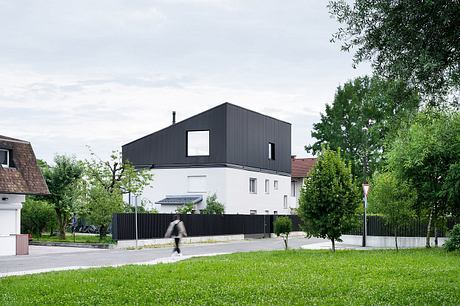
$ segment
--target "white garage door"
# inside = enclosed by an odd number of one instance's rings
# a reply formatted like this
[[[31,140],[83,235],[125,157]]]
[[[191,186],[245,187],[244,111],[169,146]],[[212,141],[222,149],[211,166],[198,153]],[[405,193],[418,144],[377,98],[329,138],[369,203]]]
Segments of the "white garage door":
[[[4,235],[15,234],[16,224],[16,211],[14,210],[0,210],[0,235]]]

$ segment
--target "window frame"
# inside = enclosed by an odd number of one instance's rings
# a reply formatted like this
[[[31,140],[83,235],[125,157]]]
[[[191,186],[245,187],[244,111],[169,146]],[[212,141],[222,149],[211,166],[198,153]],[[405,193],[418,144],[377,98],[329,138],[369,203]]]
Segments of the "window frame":
[[[292,197],[296,197],[296,183],[295,181],[291,181],[291,195]]]
[[[278,180],[274,180],[274,190],[278,190],[279,188],[278,183],[279,185]]]
[[[275,160],[276,158],[276,148],[275,143],[271,142],[269,142],[268,145],[268,159],[271,160]]]
[[[287,195],[284,195],[283,198],[283,207],[284,209],[288,209],[288,199]]]
[[[5,152],[6,152],[6,164],[0,164],[0,166],[4,167],[5,168],[9,168],[10,162],[10,150],[6,149],[0,149],[0,151]]]
[[[252,194],[257,194],[257,178],[251,178],[253,177],[249,178],[249,193]],[[254,182],[254,191],[252,191],[251,187],[251,183]]]
[[[265,179],[265,183],[264,187],[265,185],[264,190],[265,188],[265,194],[270,194],[270,181],[269,179]]]
[[[209,129],[200,129],[198,130],[186,130],[186,151],[186,157],[206,157],[210,156],[211,151],[211,147],[210,142],[211,142],[210,135],[211,134]],[[193,133],[194,132],[207,132],[208,140],[208,154],[194,155],[190,155],[189,148],[189,133]]]

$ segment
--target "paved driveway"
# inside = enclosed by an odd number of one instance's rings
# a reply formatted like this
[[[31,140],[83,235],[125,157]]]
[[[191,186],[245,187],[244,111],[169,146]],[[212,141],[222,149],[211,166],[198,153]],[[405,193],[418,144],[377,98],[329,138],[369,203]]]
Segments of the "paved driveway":
[[[112,250],[51,247],[34,246],[28,256],[10,256],[0,257],[0,276],[4,276],[19,273],[24,274],[42,271],[65,269],[74,269],[84,267],[95,267],[142,263],[146,263],[170,257],[172,249],[168,247],[134,250],[130,250],[110,249]],[[184,255],[194,256],[221,253],[227,253],[244,252],[264,250],[279,250],[285,248],[281,238],[271,238],[267,239],[259,239],[218,243],[208,243],[188,245],[183,245],[181,248]],[[299,248],[304,245],[324,242],[324,240],[313,238],[309,239],[296,237],[290,239],[289,244],[290,248]]]

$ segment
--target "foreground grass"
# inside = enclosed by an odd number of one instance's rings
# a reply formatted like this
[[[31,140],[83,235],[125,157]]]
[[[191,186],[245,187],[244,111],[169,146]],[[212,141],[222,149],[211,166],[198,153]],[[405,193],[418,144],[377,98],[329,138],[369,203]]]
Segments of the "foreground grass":
[[[152,266],[133,266],[50,273],[0,279],[0,305],[47,304],[228,304],[277,304],[281,305],[302,304],[442,304],[458,305],[460,301],[460,253],[448,254],[441,250],[404,250],[397,253],[393,251],[341,251],[334,254],[327,251],[283,251],[244,253],[206,258],[198,258],[177,263]]]
[[[44,242],[62,242],[75,243],[73,242],[80,243],[106,243],[110,244],[115,243],[110,235],[107,236],[101,240],[99,236],[100,235],[94,235],[76,234],[75,237],[75,241],[72,233],[66,233],[66,238],[64,239],[59,238],[59,236],[51,236],[48,234],[42,234],[42,237],[33,237],[34,242],[35,241]]]

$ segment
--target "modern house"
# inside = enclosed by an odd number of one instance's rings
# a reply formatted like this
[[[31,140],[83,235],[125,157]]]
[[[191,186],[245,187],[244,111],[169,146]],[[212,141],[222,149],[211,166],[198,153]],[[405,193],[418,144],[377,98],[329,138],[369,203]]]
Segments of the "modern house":
[[[292,156],[291,163],[292,164],[291,171],[291,197],[293,197],[295,202],[295,208],[297,208],[301,189],[305,179],[315,164],[316,162],[316,158],[297,158],[294,156]]]
[[[291,124],[229,103],[225,103],[177,123],[173,112],[173,125],[122,146],[123,159],[132,163],[136,168],[148,168],[154,176],[151,188],[146,188],[141,198],[150,202],[151,206],[163,213],[170,213],[187,203],[193,203],[196,214],[206,207],[206,198],[215,193],[219,201],[225,205],[225,214],[288,214],[295,203],[290,196],[291,176]]]
[[[17,235],[20,234],[20,215],[22,204],[25,200],[25,195],[29,194],[40,195],[45,195],[49,193],[47,187],[37,163],[31,144],[25,141],[4,136],[0,136],[0,255],[13,255],[17,254]]]

